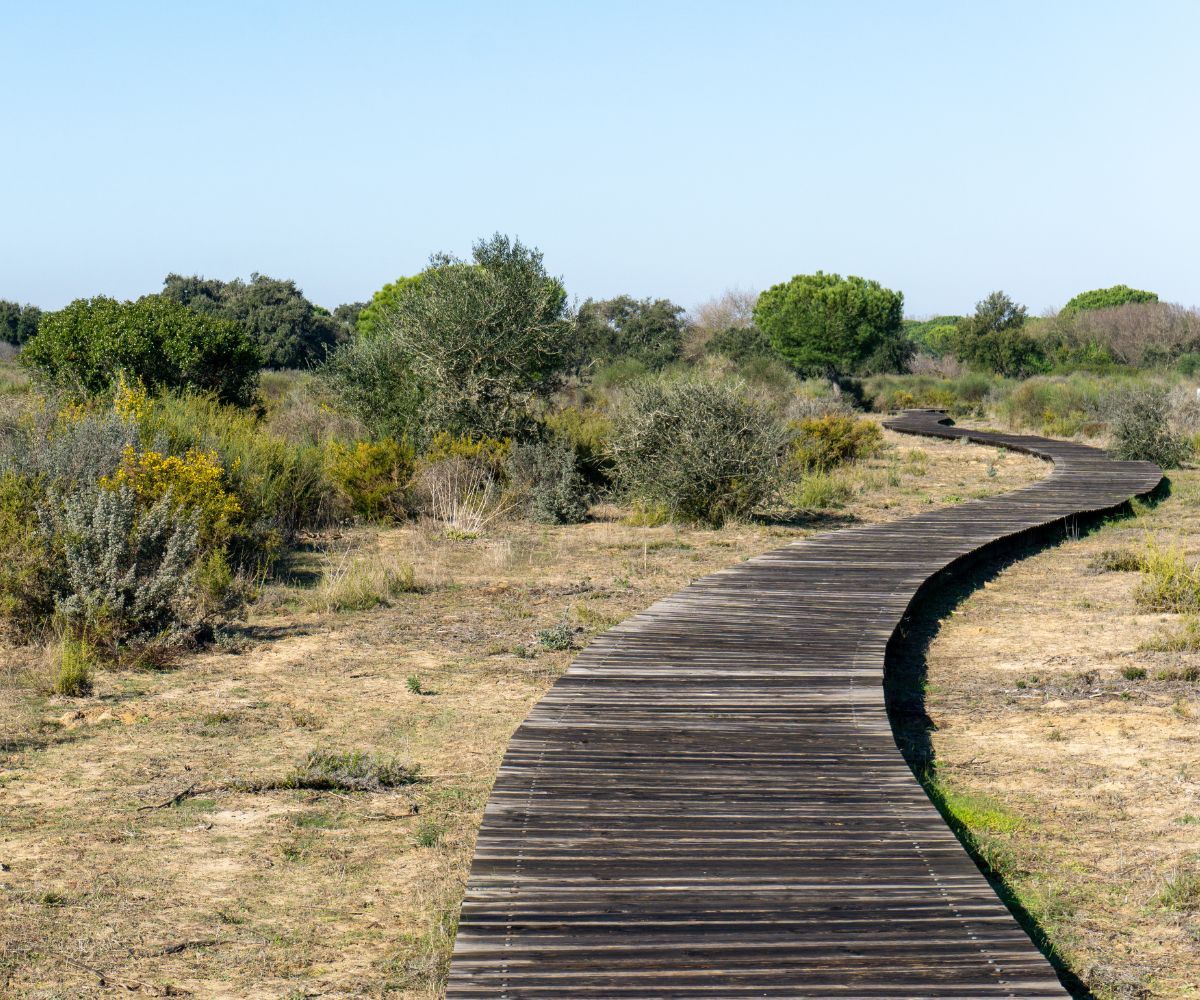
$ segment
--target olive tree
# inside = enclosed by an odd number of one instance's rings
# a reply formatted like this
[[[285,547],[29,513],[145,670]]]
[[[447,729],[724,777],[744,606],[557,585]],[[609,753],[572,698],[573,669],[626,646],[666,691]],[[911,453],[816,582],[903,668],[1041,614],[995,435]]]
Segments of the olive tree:
[[[520,434],[529,426],[535,401],[559,388],[570,361],[570,323],[563,284],[546,273],[541,252],[498,233],[475,244],[470,262],[444,254],[435,255],[421,276],[418,289],[396,296],[392,304],[373,315],[371,334],[342,349],[344,356],[334,358],[330,369],[353,398],[361,417],[387,413],[394,427],[406,421],[416,438],[439,432],[498,437]],[[386,376],[370,372],[369,357],[386,363]]]

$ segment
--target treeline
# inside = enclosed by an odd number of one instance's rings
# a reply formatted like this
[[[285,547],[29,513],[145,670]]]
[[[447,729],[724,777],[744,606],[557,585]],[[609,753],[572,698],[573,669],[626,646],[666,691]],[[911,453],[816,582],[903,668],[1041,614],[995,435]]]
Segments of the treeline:
[[[569,373],[585,378],[616,364],[627,373],[657,370],[716,354],[740,364],[782,362],[801,377],[839,377],[911,372],[956,375],[966,369],[1018,378],[1038,374],[1177,366],[1185,375],[1200,370],[1200,312],[1160,300],[1156,293],[1121,285],[1079,293],[1057,312],[1036,318],[1002,290],[989,294],[969,316],[944,315],[921,321],[903,319],[903,295],[864,278],[819,273],[797,276],[760,294],[732,291],[697,308],[692,315],[669,299],[638,299],[624,295],[570,307],[561,281],[555,284],[560,328],[555,332]],[[238,362],[269,369],[310,368],[324,364],[341,349],[394,324],[431,276],[448,267],[473,266],[441,254],[422,273],[391,281],[368,302],[346,303],[331,311],[308,300],[294,282],[254,273],[248,282],[169,274],[160,293],[123,305],[102,297],[76,301],[61,312],[66,315],[113,314],[114,306],[132,318],[166,314],[154,304],[163,299],[206,318],[234,324],[248,343],[248,350],[235,352]],[[45,314],[35,306],[0,300],[0,340],[21,346],[35,338]],[[188,342],[203,342],[217,328],[176,315]]]
[[[905,331],[916,349],[909,366],[916,371],[955,375],[954,366],[938,362],[955,361],[971,370],[1017,378],[1084,371],[1103,374],[1123,369],[1158,369],[1174,367],[1188,376],[1200,369],[1200,312],[1177,304],[1160,302],[1158,294],[1121,285],[1079,293],[1060,310],[1042,317],[1030,317],[1025,307],[1000,290],[979,301],[972,316],[941,316],[925,321],[905,321]]]

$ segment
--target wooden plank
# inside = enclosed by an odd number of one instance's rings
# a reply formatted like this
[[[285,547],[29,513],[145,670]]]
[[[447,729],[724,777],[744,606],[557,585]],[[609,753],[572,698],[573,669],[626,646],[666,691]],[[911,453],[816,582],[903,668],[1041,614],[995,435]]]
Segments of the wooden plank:
[[[949,564],[1022,532],[1117,506],[1158,486],[1162,472],[1152,464],[1117,462],[1079,443],[957,429],[935,411],[909,411],[887,423],[894,431],[968,440],[1034,454],[1056,464],[1050,477],[1022,490],[898,521],[809,538],[706,577],[598,637],[535,707],[511,740],[484,814],[459,925],[446,996],[517,998],[835,997],[844,998],[1065,997],[1054,972],[992,890],[912,776],[893,740],[882,688],[885,648],[920,586]]]

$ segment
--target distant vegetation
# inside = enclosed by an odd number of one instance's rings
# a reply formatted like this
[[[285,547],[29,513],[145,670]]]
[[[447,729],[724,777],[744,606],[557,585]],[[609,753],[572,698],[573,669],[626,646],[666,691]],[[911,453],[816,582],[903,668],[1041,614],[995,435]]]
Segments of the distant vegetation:
[[[846,491],[835,470],[874,456],[881,445],[879,427],[854,410],[931,406],[1056,435],[1108,435],[1115,453],[1173,464],[1191,460],[1200,423],[1195,393],[1183,380],[1200,368],[1200,316],[1124,285],[1080,294],[1057,315],[1035,318],[1003,291],[988,294],[970,315],[904,320],[902,295],[866,278],[819,273],[796,276],[760,294],[730,289],[691,312],[665,298],[621,296],[574,305],[536,248],[498,234],[476,242],[468,259],[436,253],[423,271],[388,283],[366,301],[327,310],[309,301],[294,282],[259,275],[226,281],[170,273],[161,292],[129,303],[96,296],[51,312],[0,302],[0,335],[15,346],[33,385],[5,365],[0,386],[0,629],[21,640],[53,637],[62,660],[62,690],[85,690],[90,661],[157,657],[212,636],[274,571],[298,535],[353,520],[388,523],[420,516],[452,538],[474,538],[501,517],[569,525],[586,519],[597,500],[620,503],[639,524],[676,520],[710,525],[767,511],[778,517],[835,505]],[[345,580],[322,598],[324,608],[363,607],[414,587],[410,576],[381,573],[378,581]]]

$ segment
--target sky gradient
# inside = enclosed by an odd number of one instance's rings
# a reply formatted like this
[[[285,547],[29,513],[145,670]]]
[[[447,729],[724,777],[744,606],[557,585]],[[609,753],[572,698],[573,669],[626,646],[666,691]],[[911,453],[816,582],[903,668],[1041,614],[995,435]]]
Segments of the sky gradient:
[[[538,246],[573,297],[664,296],[690,307],[730,286],[759,289],[813,269],[859,274],[904,291],[909,315],[965,311],[994,288],[1003,288],[1036,313],[1088,288],[1127,282],[1189,305],[1199,303],[1200,3],[814,3],[601,2],[587,3],[46,3],[0,0],[0,114],[8,149],[0,165],[5,237],[0,242],[0,297],[55,308],[74,298],[102,293],[129,298],[157,290],[169,270],[230,279],[255,271],[296,280],[321,305],[366,299],[383,283],[420,269],[434,250],[468,254],[472,240],[499,229]]]

